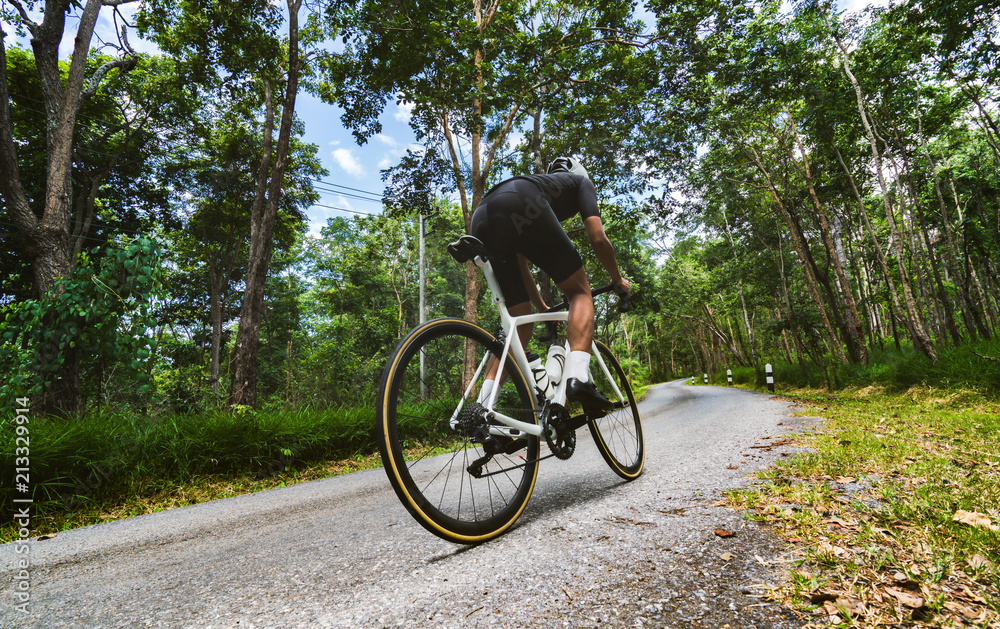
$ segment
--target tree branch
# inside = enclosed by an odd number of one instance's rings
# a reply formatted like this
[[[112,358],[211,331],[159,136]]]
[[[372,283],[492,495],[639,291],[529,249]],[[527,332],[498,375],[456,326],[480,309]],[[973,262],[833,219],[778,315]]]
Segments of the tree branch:
[[[27,236],[30,242],[38,226],[38,220],[31,208],[22,186],[19,169],[16,146],[12,134],[12,125],[10,115],[10,97],[8,89],[7,67],[5,41],[6,34],[0,29],[0,188],[9,207],[11,215],[21,232]]]
[[[1000,358],[996,357],[986,356],[981,354],[974,350],[971,350],[973,354],[977,356],[986,360],[1000,362]]]
[[[8,0],[8,3],[14,6],[17,11],[20,15],[25,25],[31,33],[33,37],[38,37],[36,32],[38,25],[30,19],[26,11],[19,0]]]

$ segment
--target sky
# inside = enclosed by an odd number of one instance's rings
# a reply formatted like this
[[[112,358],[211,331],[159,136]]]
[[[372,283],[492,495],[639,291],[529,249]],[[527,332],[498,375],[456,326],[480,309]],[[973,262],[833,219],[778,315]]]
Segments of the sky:
[[[303,92],[297,98],[296,111],[305,124],[305,140],[318,146],[318,156],[329,174],[316,184],[321,199],[306,212],[309,220],[309,232],[316,235],[330,217],[380,213],[381,207],[380,199],[384,186],[380,171],[397,163],[408,147],[416,148],[413,131],[409,127],[410,110],[407,106],[388,103],[381,115],[382,132],[371,138],[363,147],[358,145],[348,129],[344,128],[340,120],[341,110]],[[852,13],[872,4],[884,6],[888,0],[837,0],[837,7]],[[109,9],[101,12],[96,33],[113,39],[115,30]],[[129,41],[138,51],[156,53],[156,47],[148,42],[138,41],[133,38]],[[68,57],[73,35],[68,33],[63,40],[62,58]],[[12,29],[3,22],[4,31],[10,34]]]
[[[414,146],[414,136],[408,125],[409,109],[390,103],[381,117],[382,133],[363,146],[358,146],[350,132],[342,127],[339,120],[340,110],[309,95],[301,95],[297,105],[298,114],[306,122],[306,139],[319,147],[320,156],[330,173],[324,180],[346,186],[367,191],[373,199],[379,197],[384,187],[380,177],[381,170],[395,164],[405,152],[407,146]],[[380,212],[380,203],[376,201],[364,201],[339,194],[324,193],[323,199],[309,211],[310,231],[314,233],[326,223],[327,218],[350,214],[327,206],[342,208],[355,212],[376,213]],[[883,6],[887,4],[887,0],[837,0],[837,7],[852,13],[872,4]]]

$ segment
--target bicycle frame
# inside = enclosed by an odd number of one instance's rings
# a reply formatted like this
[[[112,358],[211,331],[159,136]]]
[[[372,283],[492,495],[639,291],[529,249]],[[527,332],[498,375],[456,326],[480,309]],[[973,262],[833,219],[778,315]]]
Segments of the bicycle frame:
[[[501,379],[506,360],[511,356],[535,394],[534,384],[527,358],[517,330],[520,325],[544,322],[567,322],[569,311],[546,312],[515,317],[510,315],[490,262],[476,255],[473,260],[482,270],[492,295],[492,300],[500,315],[500,324],[506,339],[497,370],[497,378]],[[531,424],[515,419],[496,410],[495,406],[500,387],[495,386],[485,406],[487,419],[499,422],[508,428],[492,425],[490,433],[517,438],[521,432],[540,438],[545,432],[544,415],[538,424]],[[458,417],[482,371],[488,367],[490,357],[488,353],[480,363],[463,396],[463,401],[458,405],[451,418],[452,427],[456,425]],[[595,344],[592,342],[591,353],[613,389],[618,400],[624,398]],[[566,406],[566,377],[562,377],[549,401],[551,405]]]

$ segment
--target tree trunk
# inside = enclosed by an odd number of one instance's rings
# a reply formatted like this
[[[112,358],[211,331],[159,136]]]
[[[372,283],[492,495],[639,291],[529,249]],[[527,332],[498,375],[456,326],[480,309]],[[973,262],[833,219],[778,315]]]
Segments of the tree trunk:
[[[864,342],[864,333],[850,281],[842,265],[835,245],[833,241],[828,217],[819,199],[814,186],[808,156],[797,130],[796,123],[789,110],[786,106],[785,111],[803,162],[801,167],[791,154],[791,148],[786,149],[792,162],[804,177],[817,216],[823,242],[837,278],[841,297],[847,308],[847,323],[844,327],[847,335],[849,353],[856,362],[867,364],[868,360],[867,349]]]
[[[509,113],[502,129],[497,132],[484,157],[482,149],[483,138],[482,133],[483,103],[476,95],[472,100],[472,121],[469,131],[470,138],[472,194],[470,199],[466,188],[456,141],[446,112],[440,112],[438,116],[452,162],[452,168],[458,189],[467,233],[471,231],[471,216],[484,196],[486,182],[493,158],[509,132],[520,109],[520,102],[516,104]],[[465,311],[465,320],[475,323],[478,318],[478,299],[481,287],[480,273],[473,262],[469,260],[466,264]],[[485,8],[480,0],[474,0],[473,12],[479,34],[483,33],[489,26],[499,7],[499,2],[492,1]],[[464,384],[470,381],[476,369],[473,343],[466,341],[464,353]],[[483,60],[482,43],[477,43],[473,51],[473,64],[476,68],[474,79],[477,89],[483,88],[485,80],[481,71]]]
[[[889,193],[883,173],[883,160],[865,110],[864,97],[859,83],[850,69],[849,51],[831,27],[830,33],[841,51],[844,71],[855,91],[860,117],[871,147],[884,207],[893,242],[900,262],[899,266],[905,306],[910,319],[911,333],[915,346],[935,364],[938,360],[937,353],[924,329],[913,294],[905,264],[905,257],[895,218],[889,199]]]
[[[778,262],[780,285],[782,290],[782,294],[788,314],[788,327],[792,335],[796,352],[797,361],[804,374],[806,371],[806,365],[803,355],[804,349],[798,329],[798,325],[793,310],[791,300],[789,295],[783,257],[779,248]]]
[[[846,165],[838,147],[833,146],[837,159],[848,178],[861,215],[873,244],[878,262],[891,297],[892,303],[897,311],[900,310],[900,300],[895,283],[889,268],[887,259],[875,232],[863,201],[858,190],[854,179]],[[908,331],[912,328],[909,320],[904,320]],[[893,330],[895,335],[895,324],[893,320]],[[897,337],[896,344],[900,345]]]
[[[930,152],[922,132],[922,122],[918,105],[917,111],[918,131],[917,136],[929,165],[940,212],[945,240],[946,263],[952,270],[956,269],[953,245],[948,217],[937,171],[937,166]],[[925,222],[921,213],[920,218],[920,225],[927,250],[931,252],[932,268],[935,280],[945,312],[946,324],[956,346],[961,343],[961,337],[957,328],[951,301],[945,289],[940,270],[934,256]],[[966,305],[967,295],[960,289],[958,294],[959,302],[959,307],[962,312],[966,326],[975,342],[975,329]]]
[[[965,240],[966,245],[963,249],[963,257],[968,270],[968,275],[977,291],[982,312],[985,316],[989,316],[989,308],[976,271],[968,252],[967,247],[968,239]],[[974,321],[983,338],[990,339],[992,338],[988,328],[980,316],[980,309],[976,308],[974,303],[970,295],[969,306],[972,311]],[[953,198],[955,202],[957,212],[960,224],[964,222],[964,218],[962,209],[952,175],[949,173],[948,179]],[[963,281],[963,286],[967,285]]]
[[[0,30],[0,189],[11,217],[25,239],[26,253],[31,262],[36,298],[49,299],[58,278],[69,278],[75,264],[69,230],[73,207],[72,168],[75,123],[84,92],[86,65],[94,29],[102,4],[101,0],[87,0],[80,13],[71,60],[64,85],[59,68],[59,46],[63,37],[69,4],[64,2],[45,2],[41,24],[23,21],[29,31],[41,88],[46,120],[46,151],[48,167],[43,209],[39,218],[25,195],[18,166],[17,150],[11,129],[5,41],[6,33]],[[63,353],[64,361],[53,382],[34,404],[33,411],[40,414],[74,414],[80,409],[79,371],[80,359],[76,350]],[[39,370],[58,358],[60,350],[55,346],[38,348]],[[118,66],[123,72],[132,69],[124,58]]]
[[[288,0],[289,17],[288,72],[274,165],[267,188],[267,199],[262,212],[258,211],[257,199],[252,214],[250,251],[244,296],[241,309],[240,322],[234,349],[233,368],[229,400],[230,405],[257,406],[257,358],[260,328],[263,316],[267,273],[273,250],[273,234],[285,171],[287,167],[291,131],[299,79],[298,14],[302,0]],[[266,128],[264,154],[258,177],[258,193],[267,180],[270,128]],[[267,118],[273,122],[273,108]]]
[[[840,362],[846,364],[848,360],[829,320],[823,300],[819,292],[816,279],[807,261],[808,254],[805,243],[801,241],[799,234],[788,211],[777,192],[771,176],[764,166],[759,155],[747,138],[741,138],[743,145],[749,149],[749,155],[767,182],[769,192],[775,204],[778,208],[788,227],[791,234],[793,243],[805,275],[808,288],[820,315],[830,344],[830,349],[837,357]]]
[[[210,359],[210,385],[214,394],[218,394],[220,382],[220,361],[222,326],[223,294],[223,285],[214,276],[211,280],[210,303],[211,336]]]

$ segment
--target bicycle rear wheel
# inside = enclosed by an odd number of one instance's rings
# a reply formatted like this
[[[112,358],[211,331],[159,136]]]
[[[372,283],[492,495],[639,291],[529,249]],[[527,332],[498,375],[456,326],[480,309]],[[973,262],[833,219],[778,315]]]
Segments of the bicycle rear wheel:
[[[438,319],[415,328],[397,345],[384,371],[378,398],[379,447],[385,470],[401,502],[419,523],[437,536],[459,543],[479,543],[505,532],[521,514],[531,494],[537,474],[539,439],[525,434],[515,437],[494,435],[475,404],[485,375],[487,358],[502,352],[502,345],[492,335],[476,325],[457,319]],[[514,361],[508,360],[495,408],[506,415],[527,423],[537,424],[532,392]],[[480,368],[472,387],[464,384],[463,354],[467,341],[475,347],[475,367]],[[421,356],[425,365],[421,374]]]
[[[616,408],[602,417],[588,420],[588,424],[600,452],[613,471],[626,480],[633,480],[641,474],[644,463],[644,441],[639,414],[630,384],[619,362],[606,345],[599,341],[595,341],[599,351],[622,396],[618,397],[603,371],[595,364],[591,364],[591,374],[598,389],[616,404]]]

